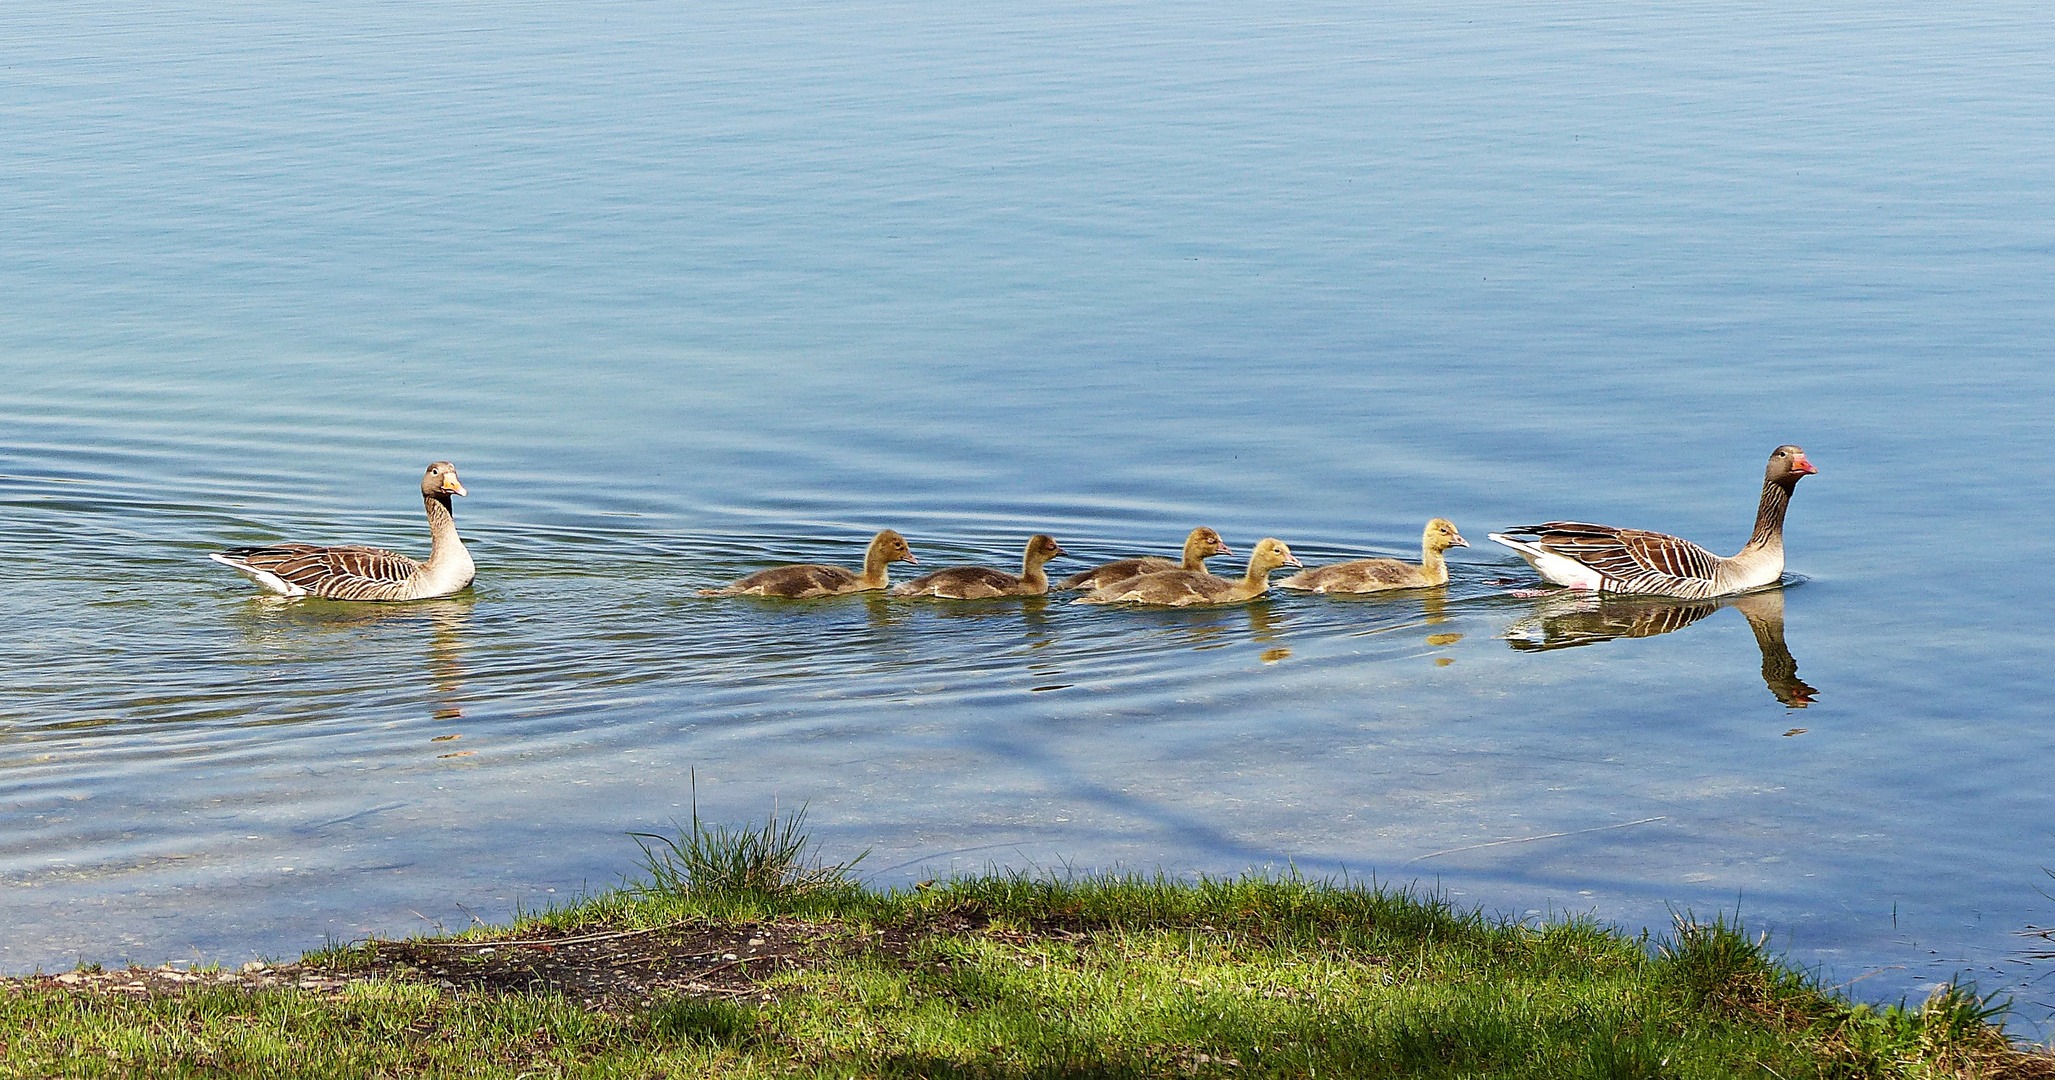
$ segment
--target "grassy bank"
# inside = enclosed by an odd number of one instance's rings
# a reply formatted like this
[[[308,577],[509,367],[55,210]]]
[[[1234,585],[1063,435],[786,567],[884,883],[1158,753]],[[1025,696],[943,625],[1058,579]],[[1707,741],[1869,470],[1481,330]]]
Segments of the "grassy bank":
[[[2009,1048],[1990,1007],[1970,992],[1946,991],[1920,1006],[1878,1010],[1846,1002],[1778,963],[1732,925],[1684,921],[1655,941],[1575,920],[1539,924],[1492,918],[1408,891],[1294,879],[1185,882],[1138,878],[1055,880],[993,875],[897,893],[862,889],[832,867],[802,867],[803,836],[771,829],[738,835],[703,831],[651,849],[644,884],[461,937],[354,945],[312,954],[296,965],[236,972],[89,972],[9,982],[0,994],[0,1076],[1156,1077],[1167,1076],[1822,1077],[2055,1076],[2050,1059]]]

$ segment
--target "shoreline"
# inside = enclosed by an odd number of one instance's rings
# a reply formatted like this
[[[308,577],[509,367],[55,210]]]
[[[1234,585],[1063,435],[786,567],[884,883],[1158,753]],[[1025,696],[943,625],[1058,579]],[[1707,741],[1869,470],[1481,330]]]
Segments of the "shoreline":
[[[2002,1004],[1949,986],[1923,1004],[1879,1007],[1856,1003],[1778,958],[1732,923],[1679,918],[1669,934],[1653,937],[1575,917],[1523,921],[1454,906],[1446,896],[1356,882],[1285,877],[1210,879],[977,875],[895,891],[854,884],[844,866],[805,865],[797,820],[756,832],[701,829],[644,845],[646,879],[462,934],[328,945],[291,964],[78,971],[0,979],[0,1075],[898,1076],[1483,1075],[1537,1076],[2055,1076],[2055,1055],[2005,1038]],[[784,848],[769,860],[741,848],[783,836]]]

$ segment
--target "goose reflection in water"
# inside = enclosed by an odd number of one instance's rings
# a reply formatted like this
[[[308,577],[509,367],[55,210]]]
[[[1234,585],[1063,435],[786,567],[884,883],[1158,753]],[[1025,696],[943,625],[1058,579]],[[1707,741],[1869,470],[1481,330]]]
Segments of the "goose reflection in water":
[[[466,630],[476,599],[468,593],[456,597],[399,604],[379,604],[265,596],[252,598],[238,621],[247,640],[254,644],[289,648],[302,653],[324,641],[324,634],[341,633],[356,634],[370,627],[405,628],[424,625],[430,632],[427,644],[427,663],[435,693],[433,719],[450,720],[462,718],[461,693],[465,673],[462,661]]]
[[[1805,708],[1813,702],[1819,692],[1796,676],[1796,663],[1786,644],[1783,589],[1779,588],[1736,596],[1696,601],[1610,596],[1566,590],[1541,600],[1533,614],[1513,622],[1505,635],[1514,650],[1543,651],[1594,644],[1619,638],[1644,638],[1677,631],[1724,608],[1734,607],[1747,619],[1762,654],[1761,674],[1770,692],[1788,708]]]

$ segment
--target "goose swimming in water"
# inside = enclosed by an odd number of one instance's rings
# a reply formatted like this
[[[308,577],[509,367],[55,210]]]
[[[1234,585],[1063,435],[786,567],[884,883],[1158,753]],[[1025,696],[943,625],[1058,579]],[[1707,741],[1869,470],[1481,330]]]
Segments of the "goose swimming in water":
[[[1448,582],[1448,573],[1444,552],[1453,547],[1469,547],[1468,543],[1448,519],[1436,518],[1428,522],[1423,532],[1421,565],[1416,566],[1388,558],[1365,559],[1324,566],[1304,571],[1277,582],[1279,588],[1325,593],[1361,593],[1440,586]]]
[[[1265,537],[1253,549],[1244,578],[1229,579],[1202,572],[1173,570],[1144,575],[1098,589],[1074,602],[1081,604],[1129,603],[1176,607],[1243,603],[1267,592],[1269,572],[1281,567],[1301,565],[1281,540]]]
[[[724,587],[701,590],[700,596],[715,597],[746,595],[800,599],[842,595],[887,588],[889,563],[901,561],[918,564],[905,539],[895,531],[888,529],[878,533],[869,544],[861,574],[840,567],[815,564],[788,565],[761,570]]]
[[[1232,557],[1233,553],[1214,529],[1203,527],[1190,531],[1183,547],[1181,564],[1158,556],[1118,560],[1071,576],[1056,587],[1063,589],[1094,589],[1148,573],[1173,570],[1205,571],[1205,560],[1215,555]]]
[[[943,569],[896,586],[890,593],[894,598],[928,597],[948,599],[973,599],[1041,595],[1047,593],[1048,581],[1043,566],[1050,559],[1066,553],[1049,535],[1036,534],[1026,543],[1021,574],[1017,576],[985,567],[956,567]]]
[[[1798,445],[1779,446],[1768,460],[1754,531],[1748,543],[1734,556],[1723,558],[1693,543],[1667,534],[1558,520],[1492,534],[1489,538],[1514,550],[1547,580],[1570,588],[1600,592],[1700,599],[1749,591],[1777,583],[1784,570],[1783,528],[1786,510],[1798,479],[1818,472]]]
[[[475,566],[454,525],[449,498],[468,494],[451,463],[444,461],[429,465],[420,486],[432,537],[431,557],[424,563],[391,551],[363,546],[321,546],[293,543],[238,548],[211,554],[210,559],[236,570],[267,591],[289,597],[308,596],[351,601],[408,601],[449,595],[467,587],[475,576]]]

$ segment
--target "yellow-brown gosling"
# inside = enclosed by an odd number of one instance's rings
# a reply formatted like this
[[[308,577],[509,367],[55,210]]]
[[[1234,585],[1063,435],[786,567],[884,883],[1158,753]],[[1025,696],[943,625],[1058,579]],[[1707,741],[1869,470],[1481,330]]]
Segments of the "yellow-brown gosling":
[[[1205,571],[1205,560],[1215,555],[1232,557],[1233,553],[1214,529],[1202,527],[1190,531],[1183,547],[1181,564],[1158,556],[1119,560],[1070,576],[1056,587],[1063,589],[1095,589],[1145,574],[1171,570]]]
[[[1098,589],[1074,602],[1092,604],[1129,603],[1176,607],[1243,603],[1267,592],[1269,572],[1281,567],[1301,565],[1282,541],[1267,537],[1258,543],[1252,553],[1245,576],[1240,579],[1226,579],[1208,573],[1174,570],[1145,575]]]
[[[884,589],[888,586],[888,565],[893,562],[919,563],[902,535],[888,528],[878,533],[869,544],[861,574],[840,567],[816,564],[785,565],[758,571],[724,587],[701,590],[700,596],[720,597],[744,595],[799,599],[833,596]]]
[[[1449,548],[1470,546],[1453,523],[1442,517],[1427,522],[1422,536],[1422,563],[1416,566],[1395,559],[1381,558],[1358,560],[1309,569],[1277,582],[1279,588],[1325,593],[1363,593],[1446,585],[1449,576],[1444,554]]]
[[[424,563],[394,552],[363,546],[322,546],[294,543],[238,548],[209,555],[212,560],[236,570],[267,591],[289,597],[308,596],[355,601],[406,601],[450,595],[470,585],[475,575],[475,564],[462,543],[453,520],[449,498],[468,494],[451,463],[444,461],[429,465],[420,486],[432,535],[431,557]]]
[[[929,597],[949,599],[978,599],[1046,594],[1049,584],[1043,566],[1050,559],[1065,553],[1052,537],[1036,533],[1027,543],[1023,559],[1022,573],[1017,576],[985,567],[951,567],[917,578],[895,587],[890,594],[895,597]]]

